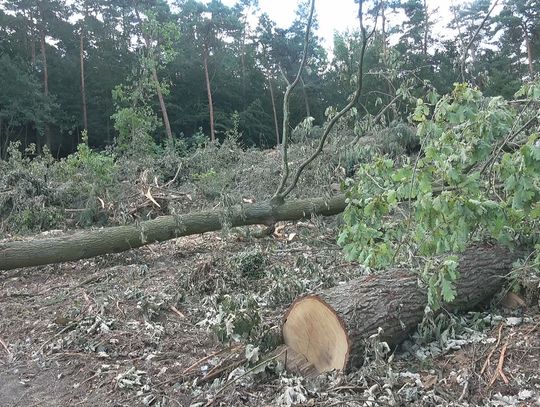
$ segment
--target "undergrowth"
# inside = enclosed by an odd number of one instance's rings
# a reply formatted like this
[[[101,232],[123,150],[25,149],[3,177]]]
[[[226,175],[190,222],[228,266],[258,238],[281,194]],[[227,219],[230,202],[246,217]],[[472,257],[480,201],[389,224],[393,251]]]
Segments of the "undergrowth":
[[[47,149],[38,155],[34,145],[22,150],[20,143],[14,143],[9,147],[7,159],[0,162],[0,238],[34,233],[54,229],[66,229],[125,224],[169,213],[184,213],[192,210],[214,207],[225,201],[236,203],[268,199],[276,188],[281,174],[281,153],[278,149],[262,150],[242,147],[237,132],[233,127],[222,143],[210,143],[200,136],[190,144],[182,140],[161,145],[140,141],[144,134],[103,151],[95,151],[88,147],[85,134],[76,152],[60,160],[55,160]],[[345,147],[354,136],[341,127],[331,138],[325,149],[325,155],[311,164],[304,173],[292,197],[325,196],[332,192],[332,185],[338,185],[359,161],[367,159],[363,147]],[[310,137],[301,137],[289,147],[290,165],[296,166],[313,152],[318,142],[317,131],[312,131]],[[394,132],[389,130],[388,142],[393,143]],[[160,204],[159,208],[147,197],[148,193]]]

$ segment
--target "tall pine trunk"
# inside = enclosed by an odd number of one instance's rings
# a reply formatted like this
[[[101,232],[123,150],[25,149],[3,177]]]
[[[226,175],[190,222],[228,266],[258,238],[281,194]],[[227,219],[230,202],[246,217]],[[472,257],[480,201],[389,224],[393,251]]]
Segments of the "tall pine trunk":
[[[528,66],[528,70],[530,75],[533,76],[533,61],[532,50],[532,46],[527,29],[526,25],[522,22],[522,28],[526,47],[527,53]]]
[[[40,27],[40,44],[41,54],[43,66],[43,87],[45,99],[48,99],[49,95],[48,80],[48,68],[46,54],[45,38],[44,23],[43,10],[40,9],[41,26]],[[47,122],[44,126],[45,138],[45,144],[51,152],[51,135],[49,125]]]
[[[386,68],[387,62],[387,47],[386,40],[387,42],[386,35],[387,37],[386,30],[386,21],[385,4],[384,0],[381,0],[381,8],[382,30],[382,35],[383,57],[383,64]]]
[[[425,16],[424,23],[424,31],[423,50],[423,54],[427,56],[427,46],[428,40],[429,24],[428,15],[427,0],[423,0],[423,4]]]
[[[211,141],[214,142],[215,140],[214,113],[213,108],[212,94],[210,80],[209,76],[208,61],[208,47],[205,43],[203,53],[203,61],[204,65],[205,77],[207,91],[209,110],[210,129]]]
[[[29,25],[30,31],[30,38],[31,44],[30,42],[31,61],[32,71],[35,67],[36,63],[36,48],[35,31],[34,14],[32,9],[30,9],[29,13],[30,27]]]
[[[305,106],[306,112],[306,117],[311,117],[310,107],[307,93],[305,83],[302,76],[300,78],[302,86],[302,91],[304,99]]]
[[[171,141],[173,140],[173,136],[168,115],[166,106],[163,95],[161,90],[156,68],[154,65],[152,68],[152,76],[156,86],[156,90],[160,106],[162,113],[163,120],[166,132],[167,138]]]
[[[83,115],[83,126],[85,131],[88,132],[87,104],[86,96],[85,83],[84,57],[84,22],[82,27],[81,25],[80,44],[80,63],[81,85],[81,92]]]

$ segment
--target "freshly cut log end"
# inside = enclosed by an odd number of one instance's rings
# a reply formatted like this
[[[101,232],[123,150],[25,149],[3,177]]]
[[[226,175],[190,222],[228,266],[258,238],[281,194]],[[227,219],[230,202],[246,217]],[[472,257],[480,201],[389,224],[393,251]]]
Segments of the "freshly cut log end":
[[[285,316],[282,330],[284,343],[295,354],[303,355],[307,363],[311,364],[319,373],[335,370],[343,370],[347,366],[350,349],[350,341],[343,322],[330,305],[317,296],[306,296],[295,301],[291,306]]]
[[[333,370],[347,370],[362,364],[367,340],[376,334],[377,340],[385,342],[391,347],[397,346],[413,332],[422,321],[428,301],[426,290],[418,284],[418,273],[402,268],[395,268],[376,274],[372,274],[357,278],[310,296],[297,299],[285,314],[282,332],[287,355],[285,361],[287,369],[304,375],[310,375]],[[474,309],[497,293],[500,289],[515,260],[528,255],[529,251],[510,251],[502,246],[480,245],[471,247],[461,254],[459,262],[460,277],[455,286],[457,294],[453,302],[444,306],[448,311],[466,311]]]

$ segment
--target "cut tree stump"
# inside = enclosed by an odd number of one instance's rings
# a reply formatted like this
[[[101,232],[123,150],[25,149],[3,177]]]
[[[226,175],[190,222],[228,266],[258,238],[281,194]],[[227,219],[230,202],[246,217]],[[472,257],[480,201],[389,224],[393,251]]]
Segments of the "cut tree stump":
[[[288,355],[285,362],[288,369],[309,375],[334,370],[346,370],[361,363],[366,339],[382,330],[379,339],[394,347],[407,338],[422,320],[427,304],[427,289],[422,287],[417,274],[405,269],[393,269],[379,274],[372,274],[356,279],[314,295],[310,295],[297,299],[286,312],[282,329],[283,339]],[[521,255],[499,246],[479,245],[468,249],[460,257],[459,264],[460,277],[456,284],[457,294],[456,299],[445,307],[454,311],[468,311],[489,300],[501,289],[506,275],[510,272],[512,264]]]

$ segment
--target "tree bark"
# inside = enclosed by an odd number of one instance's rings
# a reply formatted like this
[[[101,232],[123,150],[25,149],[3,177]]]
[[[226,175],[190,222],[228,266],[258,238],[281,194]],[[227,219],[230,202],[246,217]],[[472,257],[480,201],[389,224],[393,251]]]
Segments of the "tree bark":
[[[31,63],[32,71],[34,70],[36,62],[36,58],[35,29],[35,25],[33,16],[34,16],[32,8],[31,7],[29,12],[30,30],[30,37],[31,43],[30,47],[31,51]]]
[[[528,67],[529,73],[532,78],[533,74],[533,62],[532,49],[532,45],[529,36],[526,24],[522,23],[522,27],[527,53]]]
[[[166,106],[163,95],[161,89],[160,84],[157,73],[156,67],[152,65],[152,73],[153,81],[155,82],[156,90],[161,110],[167,137],[171,141],[173,140],[173,136],[171,127]]]
[[[48,80],[48,68],[46,54],[44,23],[43,9],[40,9],[41,26],[39,31],[40,37],[40,47],[43,66],[43,83],[44,95],[47,100],[49,95]],[[45,140],[46,144],[51,152],[51,138],[50,129],[48,123],[45,123],[44,129],[45,135]]]
[[[386,21],[386,16],[385,9],[386,5],[384,0],[382,0],[380,4],[381,10],[382,27],[381,32],[382,36],[383,58],[383,64],[386,68],[387,62],[387,46]]]
[[[164,216],[135,225],[111,227],[97,230],[82,231],[60,237],[0,243],[0,270],[4,270],[62,262],[87,258],[109,253],[117,253],[152,243],[189,235],[218,230],[222,228],[224,218],[230,227],[258,224],[272,224],[278,221],[297,220],[317,215],[330,216],[341,212],[346,208],[345,195],[339,195],[332,198],[315,198],[292,201],[277,205],[271,202],[264,202],[248,205],[235,206],[225,210],[211,210],[177,216]]]
[[[211,141],[214,142],[215,140],[214,113],[213,108],[212,94],[210,80],[209,76],[208,61],[208,47],[205,43],[203,53],[203,61],[204,65],[205,77],[207,92],[209,111],[210,129]]]
[[[424,55],[427,55],[427,51],[428,45],[427,47],[428,40],[429,24],[429,20],[427,4],[427,0],[424,0],[423,3],[424,11],[425,15],[424,28],[423,52]]]
[[[4,155],[3,142],[3,124],[2,117],[0,117],[0,160],[4,159]]]
[[[311,117],[311,115],[308,97],[304,80],[303,81],[303,77],[300,77],[301,83],[302,85],[302,89],[304,100],[306,112],[306,117]]]
[[[81,85],[81,93],[83,113],[83,124],[84,130],[88,131],[87,107],[85,84],[84,58],[84,21],[81,27],[80,42],[80,63]]]
[[[275,98],[272,83],[271,78],[269,75],[268,80],[270,93],[273,112],[274,121],[276,138],[276,146],[279,146],[280,142],[279,128],[278,119],[275,101]]]
[[[361,363],[366,340],[374,335],[379,335],[378,339],[387,342],[389,346],[396,346],[406,339],[422,320],[428,303],[426,289],[420,286],[418,274],[403,268],[395,268],[379,274],[371,274],[348,282],[317,294],[297,299],[290,307],[284,317],[283,332],[284,343],[295,357],[287,363],[291,369],[313,373],[350,368]],[[461,255],[459,262],[460,277],[456,283],[457,297],[447,308],[456,311],[467,311],[490,299],[501,289],[505,276],[510,272],[513,262],[523,253],[513,253],[499,246],[479,245],[470,248]],[[308,363],[290,363],[302,359]]]

